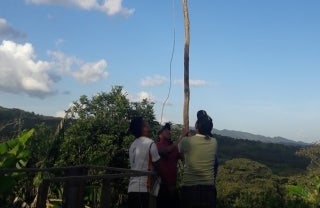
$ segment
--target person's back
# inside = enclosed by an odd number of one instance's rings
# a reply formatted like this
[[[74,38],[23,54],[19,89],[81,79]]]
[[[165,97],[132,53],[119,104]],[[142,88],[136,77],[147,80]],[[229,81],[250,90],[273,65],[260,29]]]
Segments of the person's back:
[[[151,157],[157,152],[156,147],[152,139],[145,137],[141,136],[143,137],[136,138],[134,142],[131,145],[129,149],[129,154],[130,166],[132,170],[152,171],[152,159],[155,160],[158,156]],[[148,192],[150,189],[150,177],[146,176],[138,176],[136,177],[131,177],[130,180],[128,188],[128,192]]]
[[[129,151],[129,156],[130,166],[132,170],[148,171],[152,170],[153,165],[155,169],[158,165],[158,162],[160,158],[157,148],[154,142],[148,136],[150,131],[148,123],[143,120],[142,117],[137,117],[131,120],[130,127],[130,131],[136,138],[130,146]],[[129,208],[149,208],[149,194],[151,190],[151,176],[139,176],[137,177],[130,177],[128,188],[128,202]]]
[[[183,156],[185,161],[182,184],[182,207],[213,208],[216,206],[216,197],[215,178],[217,174],[217,141],[212,136],[213,123],[211,117],[204,111],[202,110],[197,112],[197,121],[195,126],[197,134],[193,136],[184,138],[179,145],[179,149]]]
[[[185,165],[184,169],[183,182],[182,180],[184,186],[201,185],[210,185],[214,184],[214,165],[216,156],[217,148],[217,143],[215,138],[205,136],[200,134],[193,135],[195,136],[185,138],[181,143],[181,149],[183,149],[183,153],[185,156]]]

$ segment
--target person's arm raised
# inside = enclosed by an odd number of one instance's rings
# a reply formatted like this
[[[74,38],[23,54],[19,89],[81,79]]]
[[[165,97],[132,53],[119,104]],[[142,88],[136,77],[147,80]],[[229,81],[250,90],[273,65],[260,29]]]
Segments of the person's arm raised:
[[[162,156],[163,156],[173,151],[178,145],[184,137],[188,135],[188,131],[187,131],[184,129],[182,129],[181,133],[178,139],[175,141],[170,145],[166,147],[159,149],[159,155]]]

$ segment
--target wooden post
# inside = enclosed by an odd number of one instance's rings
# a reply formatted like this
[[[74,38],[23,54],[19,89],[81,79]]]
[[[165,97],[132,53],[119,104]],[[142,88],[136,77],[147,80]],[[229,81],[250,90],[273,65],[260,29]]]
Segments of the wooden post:
[[[37,208],[46,208],[46,202],[48,193],[49,185],[49,181],[45,179],[41,182],[41,183],[38,190],[36,205]]]
[[[184,99],[183,118],[183,124],[185,129],[189,131],[189,108],[190,96],[189,77],[189,56],[190,36],[190,25],[188,8],[188,4],[187,0],[182,0],[183,4],[184,24],[185,33],[184,54]]]
[[[84,197],[85,187],[86,181],[80,180],[82,181],[76,180],[72,180],[65,182],[64,187],[63,197],[62,208],[68,208],[72,207],[79,208],[83,208],[84,206]],[[87,175],[88,170],[84,167],[79,167],[75,168],[71,168],[67,170],[66,171],[66,175],[69,176],[76,176]]]
[[[106,179],[104,179],[102,183],[101,192],[100,204],[100,208],[110,208],[111,206],[111,199],[110,192],[111,194],[110,185],[110,180]]]

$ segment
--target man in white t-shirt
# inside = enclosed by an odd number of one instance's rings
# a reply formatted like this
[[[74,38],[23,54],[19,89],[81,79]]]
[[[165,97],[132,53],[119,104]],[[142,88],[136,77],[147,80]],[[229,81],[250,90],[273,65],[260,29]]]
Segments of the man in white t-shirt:
[[[150,131],[148,123],[144,121],[142,117],[137,117],[131,120],[130,127],[130,131],[136,138],[129,148],[129,154],[130,166],[132,170],[151,171],[157,168],[160,157],[156,145],[152,139],[148,138]],[[142,176],[138,177],[131,177],[128,188],[128,196],[129,208],[147,208],[149,205],[149,193],[151,190],[151,176]]]

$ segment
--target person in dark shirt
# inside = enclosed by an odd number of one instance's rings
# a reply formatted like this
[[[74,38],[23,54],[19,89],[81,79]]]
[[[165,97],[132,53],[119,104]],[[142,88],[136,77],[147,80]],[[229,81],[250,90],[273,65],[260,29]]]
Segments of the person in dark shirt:
[[[159,193],[157,200],[157,208],[168,208],[179,207],[179,199],[176,185],[177,181],[177,174],[178,170],[177,165],[178,161],[181,157],[177,147],[182,137],[182,136],[176,141],[172,143],[171,136],[171,127],[169,123],[166,123],[158,132],[158,140],[156,144],[157,146],[160,157],[159,166],[159,174],[161,178],[161,183]]]

